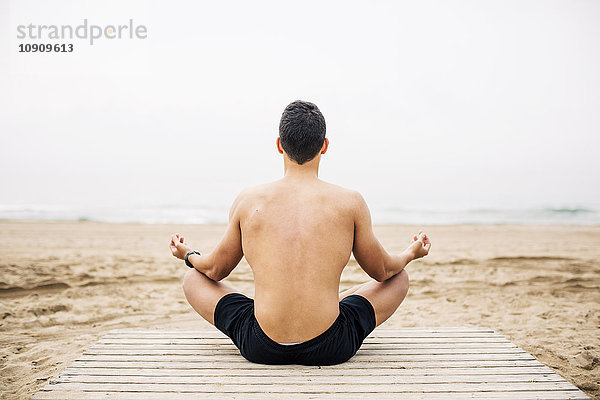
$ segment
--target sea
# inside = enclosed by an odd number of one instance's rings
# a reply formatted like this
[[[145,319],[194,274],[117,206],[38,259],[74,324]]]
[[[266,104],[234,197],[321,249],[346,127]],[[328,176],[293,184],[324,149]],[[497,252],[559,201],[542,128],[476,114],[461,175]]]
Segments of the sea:
[[[106,206],[39,204],[0,204],[0,221],[88,221],[112,223],[175,224],[219,224],[227,222],[229,205],[179,205],[171,204],[147,205],[116,205]],[[576,206],[511,208],[427,207],[380,206],[371,206],[373,224],[440,225],[473,224],[511,224],[544,225],[562,224],[569,225],[600,225],[600,208]]]

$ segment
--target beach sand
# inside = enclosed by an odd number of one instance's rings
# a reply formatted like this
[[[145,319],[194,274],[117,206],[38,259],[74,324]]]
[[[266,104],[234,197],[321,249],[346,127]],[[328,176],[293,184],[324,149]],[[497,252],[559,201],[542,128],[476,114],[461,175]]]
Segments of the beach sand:
[[[180,284],[187,267],[169,254],[168,243],[171,232],[181,232],[192,246],[202,252],[210,252],[224,232],[224,227],[216,225],[154,225],[83,223],[4,223],[0,224],[0,397],[8,399],[28,398],[106,332],[116,328],[172,328],[191,329],[209,327],[187,306]],[[472,325],[493,328],[595,398],[600,397],[600,227],[553,226],[462,225],[426,227],[434,245],[428,258],[413,262],[407,268],[412,283],[407,299],[384,327],[447,326]],[[391,252],[403,250],[418,227],[380,226],[374,229],[383,245]],[[246,294],[253,295],[252,274],[244,259],[227,280]],[[352,258],[342,277],[341,290],[364,281],[367,277]]]

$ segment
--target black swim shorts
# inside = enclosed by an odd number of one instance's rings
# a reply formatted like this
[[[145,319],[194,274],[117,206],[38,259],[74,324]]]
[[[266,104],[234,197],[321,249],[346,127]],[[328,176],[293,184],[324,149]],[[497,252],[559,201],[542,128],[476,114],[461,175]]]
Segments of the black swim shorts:
[[[254,300],[239,293],[229,293],[220,299],[215,308],[214,317],[215,326],[230,338],[239,350],[243,357],[252,362],[266,364],[332,365],[342,363],[350,359],[357,351],[366,337],[372,332],[376,325],[374,309],[367,299],[359,295],[350,295],[339,302],[340,314],[332,325],[324,332],[318,336],[305,342],[288,345],[277,343],[266,335],[259,325],[254,315]]]

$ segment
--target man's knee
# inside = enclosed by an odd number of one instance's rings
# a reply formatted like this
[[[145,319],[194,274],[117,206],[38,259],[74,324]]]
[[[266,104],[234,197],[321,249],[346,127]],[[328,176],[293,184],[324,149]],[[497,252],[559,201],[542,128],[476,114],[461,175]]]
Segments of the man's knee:
[[[409,277],[407,272],[404,268],[397,276],[399,288],[404,294],[404,295],[408,292],[409,286]]]
[[[182,283],[183,290],[186,294],[190,292],[197,282],[198,276],[197,277],[198,272],[194,269],[189,269],[191,270],[186,271]]]
[[[407,271],[405,270],[407,269],[403,269],[399,274],[403,282],[407,283],[405,284],[408,285],[409,283],[409,276]]]

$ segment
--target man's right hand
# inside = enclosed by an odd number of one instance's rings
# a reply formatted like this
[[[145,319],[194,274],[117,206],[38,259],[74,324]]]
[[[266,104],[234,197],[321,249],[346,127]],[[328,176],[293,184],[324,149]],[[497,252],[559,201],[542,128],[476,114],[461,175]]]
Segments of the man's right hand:
[[[169,247],[171,251],[173,256],[182,260],[184,260],[186,255],[191,249],[189,245],[184,241],[184,237],[177,234],[172,234],[171,241]]]
[[[430,239],[425,232],[419,231],[418,235],[414,235],[412,241],[407,250],[413,255],[413,259],[417,259],[428,255],[431,245]]]

